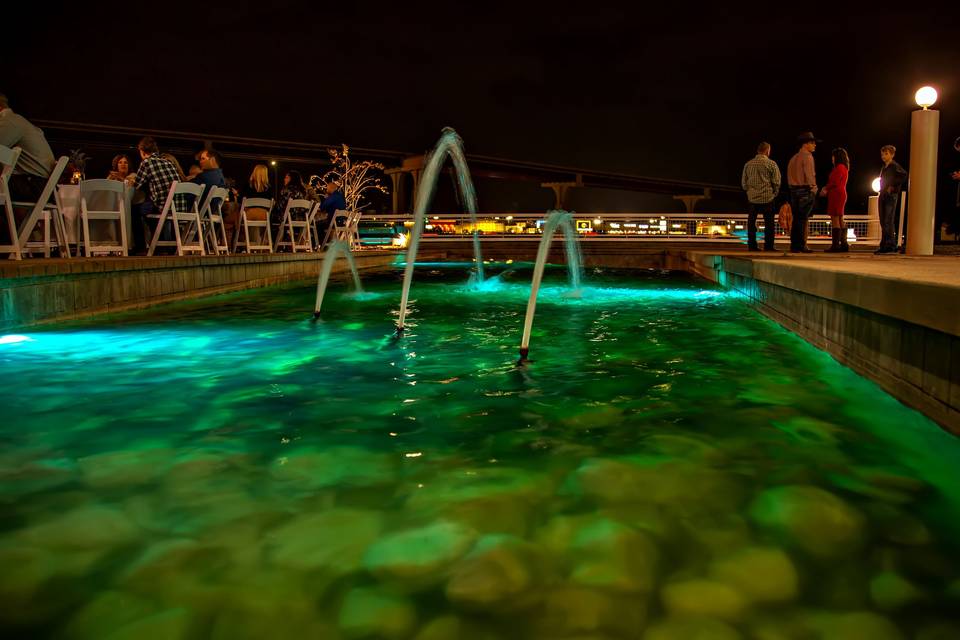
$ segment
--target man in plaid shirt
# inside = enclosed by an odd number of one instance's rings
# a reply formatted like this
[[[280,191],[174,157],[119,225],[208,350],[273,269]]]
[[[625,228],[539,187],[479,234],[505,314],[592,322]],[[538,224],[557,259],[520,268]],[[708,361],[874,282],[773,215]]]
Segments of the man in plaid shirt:
[[[748,225],[748,250],[753,251],[759,250],[756,239],[758,214],[763,215],[765,226],[764,250],[773,252],[775,234],[774,201],[779,191],[781,183],[781,175],[777,164],[769,158],[771,147],[768,142],[761,142],[757,149],[757,155],[745,164],[742,174],[742,187],[746,192],[749,202]]]
[[[172,183],[181,179],[175,165],[160,155],[156,141],[148,135],[139,142],[138,148],[142,161],[135,178],[134,187],[146,194],[145,201],[132,207],[132,218],[135,249],[138,254],[146,253],[146,240],[145,233],[149,234],[149,227],[146,222],[146,215],[159,214],[162,210]],[[178,211],[187,211],[189,207],[186,195],[174,195],[174,204]]]

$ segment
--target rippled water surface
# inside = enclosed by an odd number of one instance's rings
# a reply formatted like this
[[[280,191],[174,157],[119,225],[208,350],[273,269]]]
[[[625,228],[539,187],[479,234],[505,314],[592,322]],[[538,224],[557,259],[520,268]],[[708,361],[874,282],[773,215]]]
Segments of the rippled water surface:
[[[0,372],[5,388],[0,436],[0,625],[24,637],[101,638],[572,638],[943,639],[960,637],[957,539],[960,447],[937,426],[750,309],[744,301],[688,277],[655,273],[589,273],[581,296],[569,296],[558,271],[541,293],[528,367],[514,367],[531,271],[510,269],[476,292],[461,271],[421,268],[414,284],[409,331],[399,342],[388,339],[400,292],[397,273],[365,279],[366,294],[357,296],[338,283],[328,292],[321,322],[310,321],[313,291],[307,287],[236,294],[34,332],[0,341]]]

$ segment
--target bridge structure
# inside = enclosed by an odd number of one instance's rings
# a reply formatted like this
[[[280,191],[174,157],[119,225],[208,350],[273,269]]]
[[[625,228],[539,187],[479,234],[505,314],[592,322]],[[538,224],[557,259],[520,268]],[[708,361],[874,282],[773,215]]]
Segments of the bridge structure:
[[[111,154],[132,151],[141,136],[150,135],[158,139],[163,149],[177,156],[191,156],[205,145],[213,145],[227,159],[261,162],[273,161],[284,166],[318,166],[318,172],[329,164],[329,149],[339,149],[340,145],[195,132],[142,128],[52,120],[35,120],[52,144],[60,149],[79,148],[87,152],[106,151]],[[569,192],[573,189],[593,188],[619,190],[671,196],[683,204],[687,213],[693,213],[697,203],[710,198],[742,199],[742,190],[737,186],[644,176],[471,154],[467,154],[471,175],[476,178],[531,182],[553,191],[555,208],[566,209]],[[425,155],[405,151],[351,146],[352,157],[378,161],[387,167],[385,172],[392,182],[392,213],[409,213],[425,163]]]

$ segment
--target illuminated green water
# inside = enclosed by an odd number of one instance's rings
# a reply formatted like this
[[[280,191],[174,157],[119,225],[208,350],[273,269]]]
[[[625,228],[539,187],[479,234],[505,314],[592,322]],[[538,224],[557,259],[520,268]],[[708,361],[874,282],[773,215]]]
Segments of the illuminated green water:
[[[358,300],[337,284],[328,292],[322,323],[310,323],[311,287],[230,295],[91,323],[26,333],[30,341],[0,343],[0,372],[6,388],[0,439],[0,625],[25,637],[300,638],[694,638],[924,638],[959,637],[949,620],[959,598],[957,535],[959,446],[938,427],[751,310],[743,301],[683,276],[590,273],[582,299],[567,298],[557,271],[541,294],[528,369],[514,369],[530,271],[517,271],[477,292],[467,290],[463,271],[420,269],[413,287],[409,334],[397,343],[388,339],[399,296],[398,274],[365,280],[366,295]]]

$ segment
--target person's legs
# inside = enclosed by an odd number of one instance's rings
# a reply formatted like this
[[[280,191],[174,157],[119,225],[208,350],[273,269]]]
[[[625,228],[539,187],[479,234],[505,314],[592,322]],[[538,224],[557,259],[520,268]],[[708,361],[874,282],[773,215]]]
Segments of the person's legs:
[[[831,247],[825,251],[829,252],[839,252],[839,217],[835,215],[830,215],[831,231]]]
[[[42,177],[29,174],[19,173],[15,173],[10,176],[8,183],[8,187],[11,195],[14,201],[19,201],[35,203],[41,195],[43,190],[47,183],[47,179]]]
[[[774,201],[763,205],[762,213],[765,225],[764,240],[764,250],[769,251],[775,250],[775,244],[776,224],[774,206]]]
[[[809,188],[802,187],[798,188],[791,188],[791,197],[793,212],[793,220],[791,228],[791,252],[811,252],[806,246],[806,232],[807,222],[813,208],[814,200],[812,191]]]
[[[140,203],[132,205],[131,210],[131,229],[130,231],[133,236],[134,246],[134,252],[138,254],[144,254],[147,249],[147,237],[149,234],[149,226],[147,223],[146,216],[154,211],[154,206],[151,200],[147,199]]]
[[[888,252],[896,250],[896,222],[895,199],[881,195],[878,202],[879,218],[881,229],[881,241],[877,252]]]
[[[20,206],[14,205],[14,217],[18,232],[33,208],[33,204],[39,200],[48,179],[33,175],[21,173],[16,173],[11,175],[8,181],[8,189],[14,202],[23,202],[32,204]]]
[[[790,252],[797,252],[801,245],[801,240],[798,236],[798,232],[801,227],[798,220],[802,216],[799,195],[796,190],[791,189],[790,194],[792,217],[790,232]]]
[[[756,239],[757,231],[756,225],[758,213],[763,205],[753,203],[749,203],[747,224],[748,246],[748,251],[758,251],[757,238]]]

